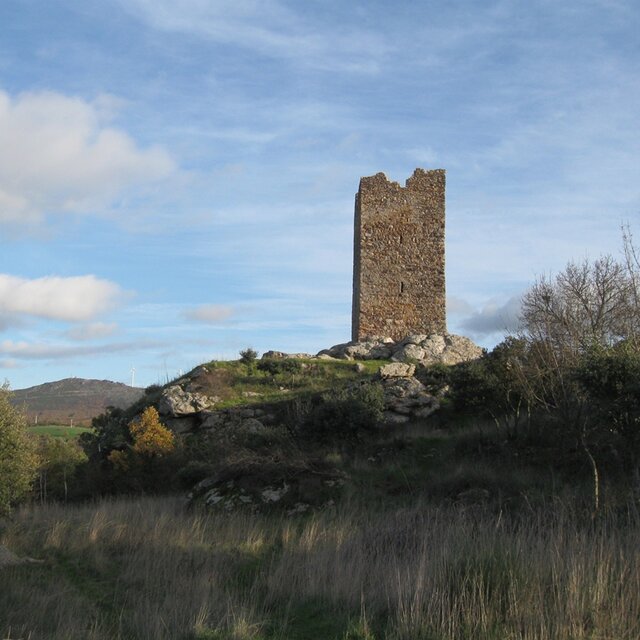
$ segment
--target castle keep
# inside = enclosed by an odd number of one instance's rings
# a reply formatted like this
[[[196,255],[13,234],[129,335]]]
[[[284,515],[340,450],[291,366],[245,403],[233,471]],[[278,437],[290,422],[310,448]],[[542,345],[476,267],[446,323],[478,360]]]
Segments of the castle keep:
[[[403,188],[396,182],[390,182],[383,173],[361,179],[355,203],[353,303],[352,312],[352,340],[361,341],[374,336],[389,336],[398,341],[410,334],[446,334],[444,237],[445,225],[445,171],[416,169]]]

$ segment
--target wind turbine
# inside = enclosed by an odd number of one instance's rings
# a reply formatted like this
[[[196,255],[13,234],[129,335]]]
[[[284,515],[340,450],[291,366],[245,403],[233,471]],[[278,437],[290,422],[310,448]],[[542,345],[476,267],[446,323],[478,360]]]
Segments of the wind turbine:
[[[131,371],[131,387],[134,387],[135,375],[135,368],[136,367],[132,366]]]

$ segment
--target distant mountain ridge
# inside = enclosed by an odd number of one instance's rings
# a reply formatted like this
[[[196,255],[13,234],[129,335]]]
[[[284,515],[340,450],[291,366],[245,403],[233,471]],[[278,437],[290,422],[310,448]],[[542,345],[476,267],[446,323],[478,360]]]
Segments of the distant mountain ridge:
[[[64,424],[89,425],[92,418],[102,413],[109,406],[124,408],[128,407],[144,395],[144,390],[113,381],[77,378],[69,378],[47,383],[12,392],[12,403],[26,413],[29,423],[49,424]]]

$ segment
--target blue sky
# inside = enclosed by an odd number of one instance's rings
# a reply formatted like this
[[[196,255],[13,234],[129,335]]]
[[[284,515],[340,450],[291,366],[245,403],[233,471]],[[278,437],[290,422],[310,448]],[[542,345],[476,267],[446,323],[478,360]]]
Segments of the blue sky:
[[[466,334],[484,345],[494,344],[517,309],[517,299],[537,275],[560,270],[568,260],[619,252],[621,222],[640,235],[640,5],[634,0],[363,2],[258,0],[2,0],[0,7],[0,375],[16,389],[72,375],[129,382],[133,366],[137,386],[160,382],[211,358],[234,358],[242,347],[312,352],[350,338],[353,199],[360,177],[381,172],[402,183],[418,167],[447,169],[447,285],[450,331]]]

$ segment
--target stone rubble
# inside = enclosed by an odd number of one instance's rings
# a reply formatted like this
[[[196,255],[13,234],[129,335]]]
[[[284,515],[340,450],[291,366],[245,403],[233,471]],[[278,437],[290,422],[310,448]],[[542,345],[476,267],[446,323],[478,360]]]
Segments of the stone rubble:
[[[451,365],[476,359],[482,355],[483,350],[466,337],[452,334],[434,335],[417,334],[408,336],[397,342],[388,337],[374,337],[362,342],[351,342],[335,345],[318,353],[316,357],[355,360],[390,359],[396,362],[413,363],[425,366],[441,363]]]

